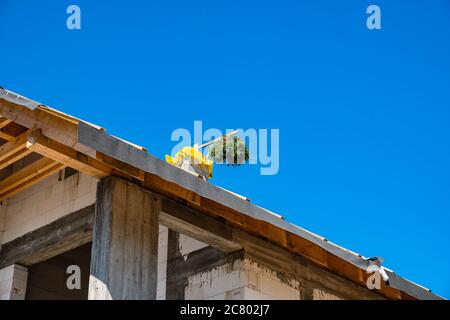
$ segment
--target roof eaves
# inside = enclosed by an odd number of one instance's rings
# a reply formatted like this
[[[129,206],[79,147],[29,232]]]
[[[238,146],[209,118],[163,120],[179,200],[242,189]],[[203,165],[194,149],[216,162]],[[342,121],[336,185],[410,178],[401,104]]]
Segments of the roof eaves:
[[[266,210],[249,202],[206,181],[199,179],[192,175],[166,163],[148,153],[143,152],[124,143],[120,140],[105,133],[101,132],[90,126],[80,123],[78,134],[78,141],[83,144],[120,161],[127,163],[146,172],[156,175],[165,180],[172,182],[201,196],[221,204],[234,210],[257,220],[261,220],[301,237],[324,249],[330,253],[344,260],[365,271],[369,265],[368,261],[364,257],[330,242],[326,239],[286,221]],[[433,294],[428,290],[404,279],[389,271],[390,277],[390,286],[400,290],[418,299],[443,299]]]

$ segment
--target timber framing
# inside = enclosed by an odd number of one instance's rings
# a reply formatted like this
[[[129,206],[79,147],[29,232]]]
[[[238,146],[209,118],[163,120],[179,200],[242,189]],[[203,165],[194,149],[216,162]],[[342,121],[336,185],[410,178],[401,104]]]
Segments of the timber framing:
[[[12,122],[13,122],[13,121],[9,119],[4,117],[0,117],[0,129],[4,128],[6,126]]]
[[[238,251],[243,249],[243,246],[233,238],[233,227],[215,218],[205,216],[190,208],[182,205],[172,200],[163,197],[161,201],[160,224],[167,227],[171,230],[187,235],[201,242],[206,243],[224,252],[230,253]]]
[[[4,144],[0,146],[0,170],[5,168],[28,155],[32,153],[32,150],[29,150],[26,145],[28,136],[27,133],[24,133],[16,137]]]
[[[106,164],[62,144],[56,141],[42,135],[40,130],[34,130],[27,136],[26,143],[26,149],[31,152],[35,152],[43,156],[82,172],[83,172],[100,179],[111,175],[113,168]]]
[[[59,171],[63,169],[64,165],[47,158],[42,158],[28,165],[16,172],[12,174],[0,182],[0,200],[10,197],[19,192],[41,181]]]
[[[321,237],[285,221],[278,216],[212,184],[202,180],[147,153],[145,149],[110,135],[102,128],[67,115],[4,89],[0,88],[0,137],[8,143],[19,140],[19,152],[33,152],[42,155],[41,159],[13,173],[0,182],[0,200],[8,198],[67,166],[97,178],[117,176],[164,196],[174,202],[167,201],[166,208],[162,210],[162,223],[191,235],[199,234],[212,244],[230,252],[240,248],[241,244],[235,242],[235,230],[262,239],[278,248],[297,254],[325,269],[348,279],[361,286],[365,286],[367,268],[369,264],[365,258],[338,246]],[[390,284],[383,284],[380,293],[386,297],[394,299],[409,297],[420,299],[435,299],[440,298],[427,290],[400,277],[389,271]],[[23,155],[14,153],[13,144],[3,145],[0,154],[0,161],[5,161],[4,165],[14,165],[9,159],[19,158]],[[194,221],[190,216],[177,209],[175,204],[192,209],[200,218]],[[215,221],[223,222],[220,228],[213,229]],[[210,223],[207,227],[211,229],[211,233],[199,232]],[[24,149],[22,142],[24,133],[27,138]],[[177,214],[165,215],[169,209]]]
[[[0,252],[0,269],[7,266],[15,263],[25,266],[29,266],[49,259],[59,254],[70,250],[92,241],[92,234],[95,206],[91,205],[57,220],[49,224],[24,235],[3,245]]]

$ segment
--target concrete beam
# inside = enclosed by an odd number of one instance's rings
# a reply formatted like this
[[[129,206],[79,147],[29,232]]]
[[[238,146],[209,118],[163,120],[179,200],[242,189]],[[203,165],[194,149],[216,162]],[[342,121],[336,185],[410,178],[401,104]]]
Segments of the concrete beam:
[[[26,266],[29,266],[43,261],[92,241],[92,231],[94,212],[94,204],[76,212],[70,214],[51,223],[26,234],[3,245],[0,252],[0,269],[16,263]]]

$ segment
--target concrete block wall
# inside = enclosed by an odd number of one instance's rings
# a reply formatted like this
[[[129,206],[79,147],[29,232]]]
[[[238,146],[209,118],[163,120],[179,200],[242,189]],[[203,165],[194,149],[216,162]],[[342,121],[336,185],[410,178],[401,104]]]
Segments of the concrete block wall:
[[[322,289],[314,288],[313,291],[313,300],[343,300],[343,299],[333,294],[329,293]]]
[[[26,292],[27,282],[28,273],[27,268],[17,265],[11,265],[0,270],[0,300],[24,300]]]
[[[258,264],[250,259],[235,260],[235,261],[195,275],[188,279],[189,283],[185,290],[185,296],[187,300],[197,299],[202,300],[244,300],[252,299],[257,300],[262,299],[277,300],[275,299],[298,300],[301,298],[300,285],[298,281],[294,280],[290,280],[280,279],[275,272]]]
[[[97,179],[91,177],[81,173],[76,173],[64,180],[64,173],[57,173],[32,187],[27,189],[8,199],[2,202],[0,206],[0,228],[1,244],[5,243],[43,226],[73,212],[95,203],[96,197]]]

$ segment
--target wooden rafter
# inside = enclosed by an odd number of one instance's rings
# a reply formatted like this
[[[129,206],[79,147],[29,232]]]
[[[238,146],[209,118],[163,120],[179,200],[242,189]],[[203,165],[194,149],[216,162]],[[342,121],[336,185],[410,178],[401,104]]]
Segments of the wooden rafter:
[[[40,130],[34,130],[29,136],[26,144],[26,148],[31,151],[75,169],[82,172],[100,179],[105,177],[111,174],[113,169],[109,166],[100,161],[86,155],[58,142],[42,135]]]
[[[42,130],[43,134],[59,142],[72,147],[76,146],[77,142],[77,125],[62,118],[48,112],[44,110],[38,109],[31,110],[26,107],[10,101],[0,99],[0,114],[9,119],[14,119],[14,122],[27,128],[31,128],[35,127]]]
[[[92,232],[95,209],[95,205],[91,205],[43,226],[24,235],[2,245],[0,253],[0,269],[13,264],[17,263],[23,266],[29,266],[49,259],[57,255],[92,241]]]
[[[0,200],[7,198],[31,186],[48,177],[58,171],[64,168],[64,165],[56,162],[50,159],[42,158],[32,163],[20,170],[7,177],[0,182]]]
[[[7,141],[13,140],[13,139],[27,130],[27,128],[20,125],[8,119],[7,121],[1,122],[5,125],[4,126],[0,126],[0,138]]]
[[[26,145],[28,136],[28,131],[0,146],[0,170],[3,169],[17,161],[32,153],[32,150],[27,149]]]

